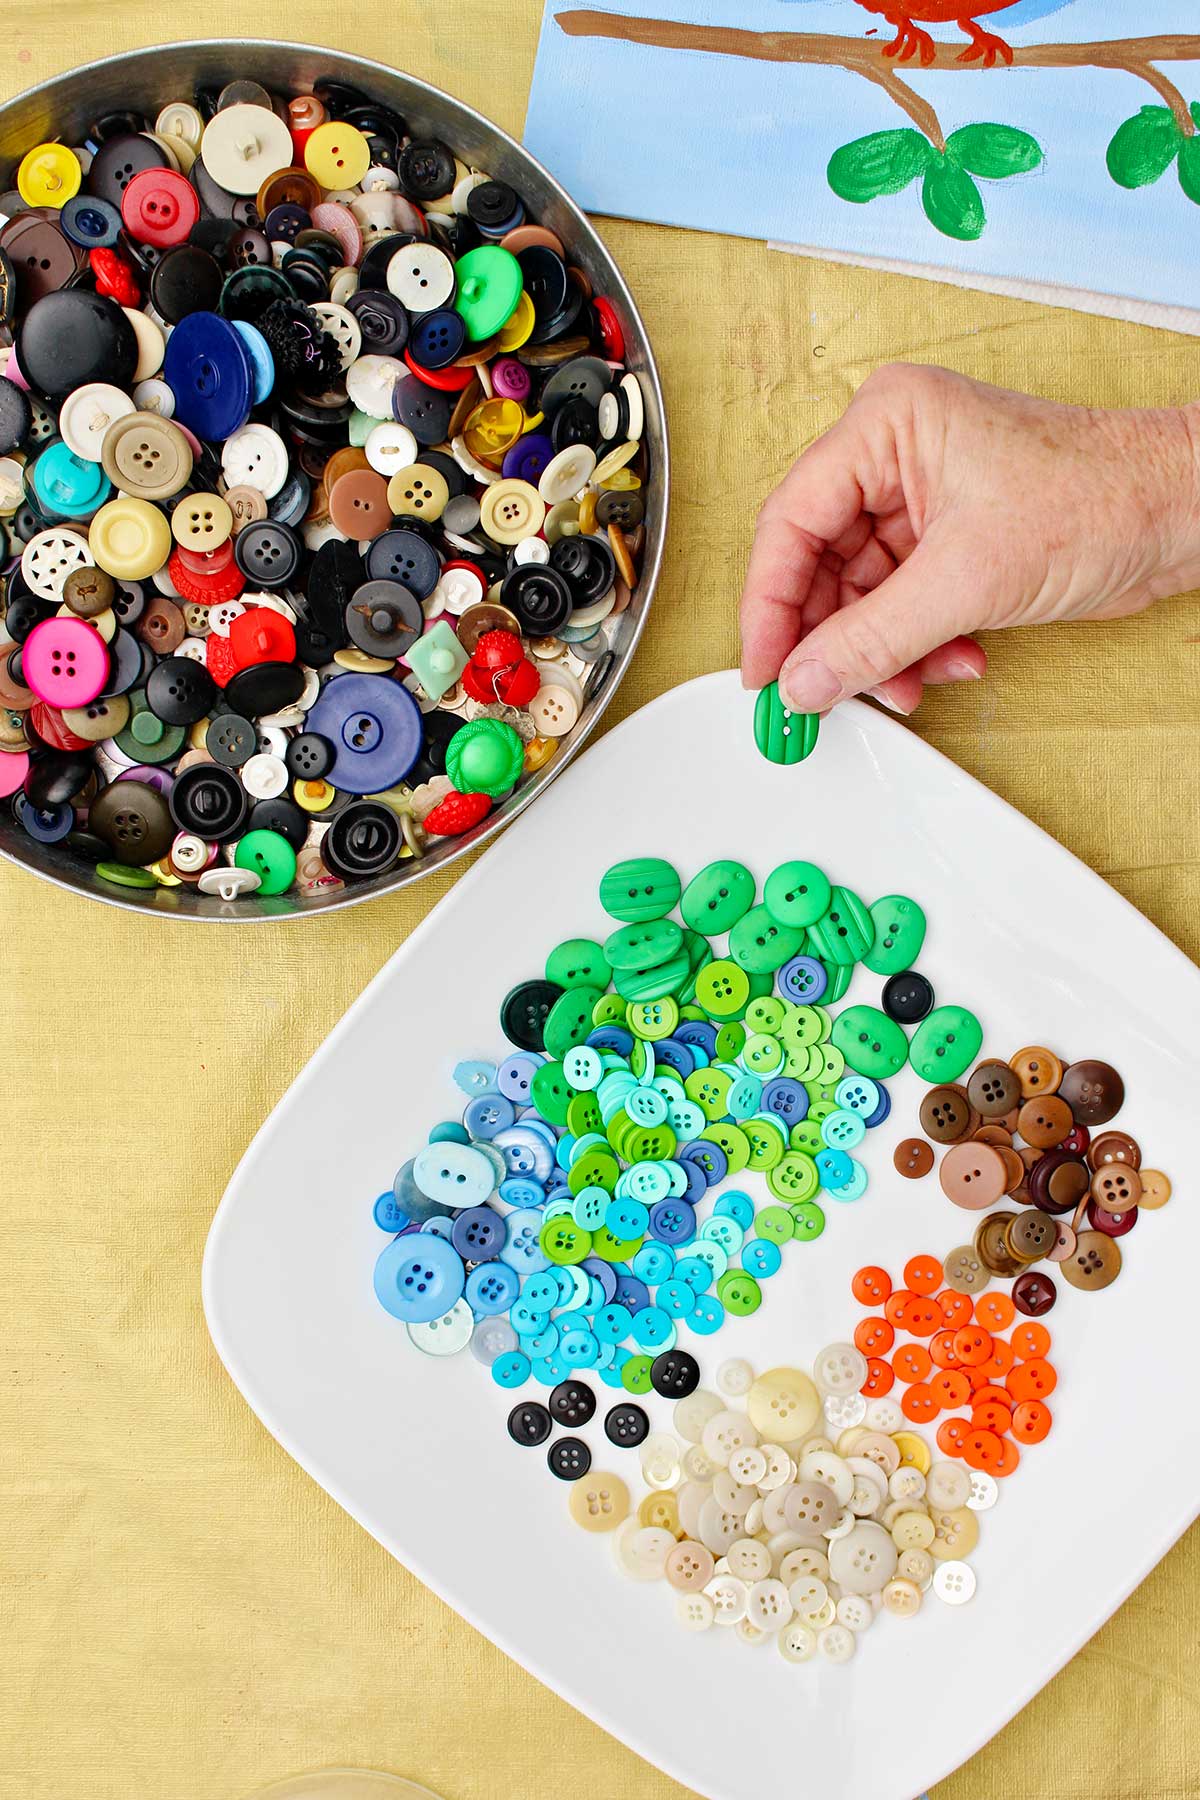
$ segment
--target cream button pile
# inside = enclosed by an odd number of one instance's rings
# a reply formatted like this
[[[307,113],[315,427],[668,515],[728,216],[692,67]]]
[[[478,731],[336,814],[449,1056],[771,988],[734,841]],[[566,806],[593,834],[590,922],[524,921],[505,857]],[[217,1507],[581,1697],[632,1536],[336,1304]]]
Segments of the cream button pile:
[[[573,1484],[568,1506],[575,1521],[591,1532],[614,1531],[613,1556],[621,1572],[640,1582],[663,1581],[674,1592],[676,1620],[689,1632],[725,1628],[751,1646],[771,1637],[785,1662],[847,1663],[881,1611],[901,1620],[916,1616],[930,1592],[949,1606],[962,1605],[976,1593],[976,1575],[966,1559],[979,1541],[979,1513],[995,1503],[996,1483],[958,1462],[935,1460],[921,1435],[908,1429],[900,1408],[886,1397],[865,1402],[860,1420],[828,1437],[826,1404],[843,1398],[862,1358],[853,1346],[836,1342],[817,1354],[812,1377],[796,1367],[776,1367],[757,1377],[745,1358],[728,1359],[717,1370],[718,1394],[699,1388],[674,1404],[671,1433],[655,1431],[640,1446],[642,1474],[651,1490],[632,1513],[628,1491],[618,1478],[593,1473]]]

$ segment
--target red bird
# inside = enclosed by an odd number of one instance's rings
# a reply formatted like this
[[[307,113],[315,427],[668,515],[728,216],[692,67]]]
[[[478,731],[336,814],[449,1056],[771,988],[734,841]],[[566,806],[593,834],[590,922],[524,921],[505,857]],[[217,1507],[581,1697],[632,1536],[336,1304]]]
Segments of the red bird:
[[[983,15],[1003,11],[1013,5],[1013,0],[936,0],[856,0],[857,4],[882,17],[896,29],[897,35],[884,49],[884,55],[906,62],[919,53],[921,64],[929,65],[936,59],[935,40],[916,21],[931,23],[953,22],[973,40],[957,59],[961,62],[983,61],[985,67],[993,67],[998,53],[1010,65],[1013,60],[1012,50],[1003,39],[980,26],[973,14]]]

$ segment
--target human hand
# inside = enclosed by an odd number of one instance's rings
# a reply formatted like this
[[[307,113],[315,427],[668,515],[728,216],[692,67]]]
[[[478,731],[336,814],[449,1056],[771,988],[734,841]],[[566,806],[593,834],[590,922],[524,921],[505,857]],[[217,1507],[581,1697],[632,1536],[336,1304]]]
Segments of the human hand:
[[[825,712],[840,700],[865,691],[904,714],[918,706],[924,686],[981,677],[987,658],[970,633],[1014,625],[1119,617],[1200,584],[1200,419],[1191,408],[1106,411],[1061,405],[992,387],[940,368],[892,364],[866,380],[841,419],[801,455],[761,510],[741,604],[743,682],[754,689],[778,678],[783,699],[796,712]]]

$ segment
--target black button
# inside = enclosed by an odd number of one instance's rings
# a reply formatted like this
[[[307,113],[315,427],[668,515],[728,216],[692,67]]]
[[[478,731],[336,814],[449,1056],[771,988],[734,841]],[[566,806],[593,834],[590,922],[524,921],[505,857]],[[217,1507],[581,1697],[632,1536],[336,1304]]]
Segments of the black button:
[[[554,316],[543,319],[539,317],[528,341],[531,347],[551,342],[566,335],[575,325],[584,302],[583,290],[569,281],[565,304],[562,310]]]
[[[645,514],[644,502],[637,493],[608,490],[598,499],[596,515],[598,523],[604,526],[613,523],[623,530],[633,530],[643,521]]]
[[[547,1454],[547,1464],[551,1472],[561,1480],[574,1481],[586,1474],[590,1468],[592,1459],[588,1446],[580,1439],[565,1436],[552,1444]]]
[[[260,800],[252,807],[247,826],[247,831],[270,830],[285,838],[294,850],[299,852],[307,841],[310,819],[286,793]]]
[[[446,482],[449,496],[453,498],[472,491],[472,485],[470,477],[450,455],[434,449],[426,449],[420,459],[426,466],[437,470]]]
[[[573,596],[570,584],[562,573],[548,565],[526,564],[514,568],[504,579],[501,591],[501,603],[516,614],[524,632],[531,636],[551,636],[568,621],[573,608]]]
[[[38,756],[31,764],[23,785],[26,798],[38,810],[59,806],[72,799],[85,785],[93,772],[92,756],[71,752],[50,751]]]
[[[407,344],[409,333],[408,313],[399,299],[385,290],[359,287],[345,303],[358,322],[362,336],[362,353],[399,356]]]
[[[580,535],[560,538],[551,549],[549,566],[565,577],[569,585],[574,606],[585,607],[603,599],[614,584],[616,573],[615,555],[604,537]]]
[[[892,975],[885,984],[882,995],[883,1010],[893,1020],[903,1023],[916,1023],[926,1018],[934,1006],[934,991],[928,980],[917,971],[912,970]]]
[[[388,530],[372,541],[366,557],[366,573],[373,580],[389,580],[399,582],[420,600],[426,599],[436,586],[441,575],[441,562],[436,550],[418,531],[401,527]]]
[[[102,789],[91,804],[88,817],[88,830],[104,842],[118,862],[131,866],[143,866],[167,854],[175,834],[172,811],[163,795],[146,783],[133,780],[119,780]],[[192,773],[201,772],[198,766]]]
[[[680,1398],[691,1394],[699,1386],[700,1370],[697,1360],[687,1352],[678,1350],[661,1353],[651,1364],[650,1379],[655,1392],[667,1398]]]
[[[241,835],[250,805],[250,798],[235,774],[221,765],[204,763],[191,766],[177,775],[169,800],[171,814],[180,830],[191,832],[209,842],[223,842]]]
[[[421,754],[406,778],[412,787],[445,773],[447,751],[450,740],[464,723],[458,715],[438,709],[423,716],[425,736]],[[687,1072],[691,1072],[690,1063]]]
[[[5,455],[22,444],[29,432],[32,422],[32,409],[26,394],[7,378],[0,380],[0,454]]]
[[[295,664],[268,660],[240,671],[229,680],[224,691],[224,698],[230,709],[252,719],[258,718],[267,713],[279,711],[297,701],[305,688],[305,673]]]
[[[600,442],[600,429],[596,409],[584,398],[576,397],[563,404],[554,415],[551,427],[551,437],[555,452],[580,443],[594,449]]]
[[[267,588],[287,586],[296,573],[302,560],[303,546],[293,527],[270,519],[251,522],[239,531],[234,540],[235,561],[248,580]]]
[[[346,627],[352,642],[369,655],[381,658],[394,658],[403,655],[424,631],[425,623],[420,602],[400,583],[388,580],[371,580],[357,589],[346,609]]]
[[[236,196],[223,188],[208,171],[201,157],[197,157],[190,173],[190,178],[200,197],[206,213],[219,220],[233,221]]]
[[[206,215],[199,218],[189,234],[190,243],[213,254],[223,266],[227,264],[229,243],[237,228],[231,217],[220,218]]]
[[[472,221],[486,230],[491,231],[504,226],[523,210],[519,197],[507,183],[490,179],[473,188],[467,197],[467,214]]]
[[[524,290],[532,302],[538,324],[557,318],[566,305],[569,285],[565,264],[555,251],[545,245],[535,245],[519,253],[518,259],[522,272]]]
[[[320,780],[333,764],[335,757],[334,747],[328,739],[314,732],[303,732],[288,742],[284,758],[288,771],[296,778],[302,780]]]
[[[158,663],[149,678],[146,687],[146,698],[151,711],[167,725],[188,726],[207,716],[217,696],[217,687],[206,667],[188,657],[168,656]]]
[[[195,243],[188,243],[171,248],[155,266],[151,277],[150,296],[155,309],[170,323],[177,323],[191,313],[215,311],[220,297],[224,279],[221,267],[215,256]]]
[[[10,597],[4,617],[4,623],[8,634],[15,643],[23,644],[38,624],[42,623],[56,615],[57,607],[53,601],[45,601],[28,592]]]
[[[238,768],[257,752],[257,734],[253,725],[249,720],[235,713],[225,713],[213,719],[206,732],[205,745],[209,753],[217,763],[230,768]]]
[[[143,646],[130,632],[119,625],[107,647],[109,655],[109,676],[103,692],[104,697],[113,697],[128,692],[141,682],[143,670]]]
[[[535,979],[521,984],[509,992],[502,1004],[500,1016],[501,1027],[506,1037],[520,1048],[533,1051],[542,1051],[544,1047],[543,1035],[545,1022],[549,1012],[564,990],[556,984],[545,980]]]
[[[321,855],[331,872],[346,880],[362,879],[379,874],[391,867],[399,855],[402,833],[398,817],[390,808],[377,802],[355,801],[339,813],[321,843]]]
[[[551,1417],[545,1406],[535,1401],[526,1401],[515,1406],[510,1413],[507,1424],[509,1434],[513,1441],[525,1447],[537,1447],[546,1441],[552,1430]]]
[[[136,173],[169,166],[169,160],[165,152],[149,138],[141,134],[141,126],[119,131],[115,135],[109,135],[101,145],[90,165],[86,179],[87,190],[119,208],[125,188]]]
[[[395,419],[406,426],[422,446],[434,446],[445,440],[454,408],[454,397],[431,388],[413,375],[395,384],[392,397],[392,408]]]
[[[413,139],[399,154],[397,169],[401,190],[408,198],[421,202],[434,200],[450,193],[455,183],[455,160],[453,154],[441,141],[434,139],[419,140]]]
[[[643,1442],[649,1433],[649,1422],[647,1414],[640,1406],[628,1403],[615,1405],[606,1416],[604,1423],[605,1434],[613,1444],[623,1447],[634,1447]]]
[[[568,1379],[556,1385],[549,1397],[549,1409],[554,1420],[560,1424],[575,1428],[585,1426],[594,1415],[596,1407],[595,1394],[585,1383],[574,1379]]]
[[[228,262],[231,267],[258,266],[270,266],[272,262],[271,244],[263,231],[243,226],[232,234],[228,241]]]
[[[133,327],[119,305],[107,296],[81,288],[68,288],[51,293],[34,302],[22,321],[17,336],[17,356],[22,371],[33,386],[46,395],[60,400],[79,386],[98,381],[124,388],[131,387],[138,360],[138,343]]]
[[[359,265],[359,290],[385,290],[387,286],[387,268],[392,256],[410,244],[426,242],[421,234],[411,231],[399,231],[373,237],[367,245]]]
[[[307,304],[328,300],[330,291],[330,280],[328,268],[322,258],[314,252],[293,249],[284,253],[280,267],[287,277],[298,298]]]

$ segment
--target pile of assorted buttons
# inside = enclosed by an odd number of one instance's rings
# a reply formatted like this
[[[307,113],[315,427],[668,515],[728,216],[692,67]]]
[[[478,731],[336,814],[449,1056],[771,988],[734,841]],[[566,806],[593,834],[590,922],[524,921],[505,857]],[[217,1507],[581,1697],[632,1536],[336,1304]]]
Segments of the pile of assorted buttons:
[[[642,396],[614,309],[510,185],[466,164],[442,141],[413,137],[394,109],[334,80],[288,97],[239,81],[175,100],[152,119],[121,111],[96,119],[82,145],[32,145],[0,210],[0,319],[9,343],[0,380],[0,526],[10,550],[0,631],[0,793],[30,836],[91,857],[104,880],[133,888],[190,884],[217,894],[312,892],[379,875],[435,840],[467,831],[551,756],[613,664],[609,640],[638,580],[647,469]]]
[[[1162,1172],[1142,1167],[1141,1145],[1124,1130],[1107,1129],[1124,1104],[1124,1084],[1117,1070],[1099,1060],[1066,1063],[1043,1046],[1027,1046],[1006,1062],[991,1059],[979,1062],[964,1086],[949,1081],[929,1089],[918,1113],[926,1137],[945,1149],[938,1172],[943,1190],[959,1208],[984,1214],[971,1244],[954,1249],[946,1259],[947,1284],[966,1295],[982,1291],[993,1277],[1013,1280],[1012,1300],[1018,1311],[1037,1318],[1055,1306],[1058,1290],[1050,1272],[1032,1266],[1045,1259],[1055,1264],[1070,1286],[1098,1292],[1116,1280],[1123,1266],[1119,1240],[1136,1226],[1140,1212],[1161,1208],[1171,1196],[1171,1183]],[[929,1174],[936,1158],[929,1142],[906,1138],[895,1150],[895,1169],[910,1179]],[[999,1207],[1007,1199],[1021,1211]]]

